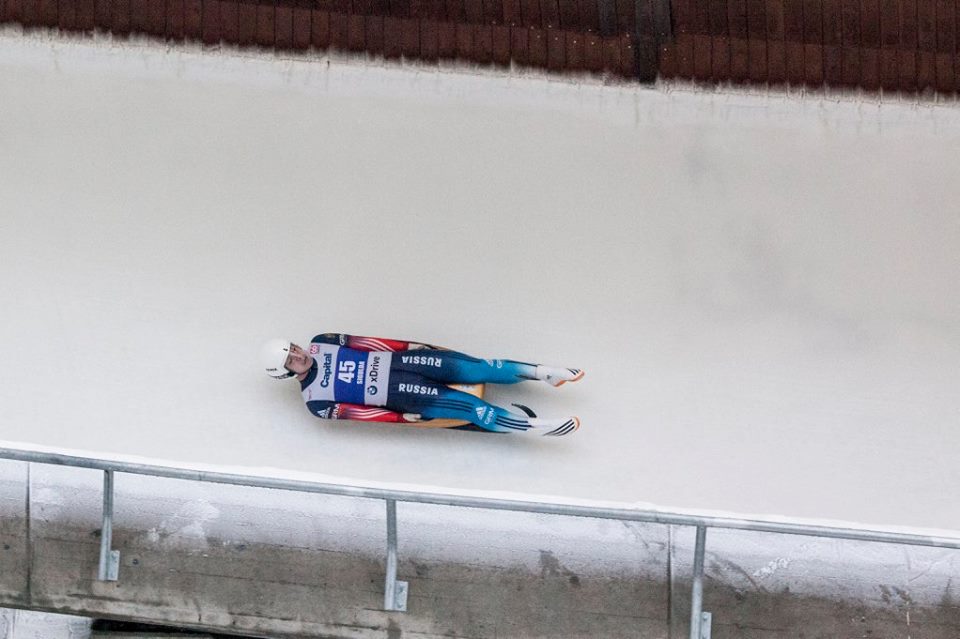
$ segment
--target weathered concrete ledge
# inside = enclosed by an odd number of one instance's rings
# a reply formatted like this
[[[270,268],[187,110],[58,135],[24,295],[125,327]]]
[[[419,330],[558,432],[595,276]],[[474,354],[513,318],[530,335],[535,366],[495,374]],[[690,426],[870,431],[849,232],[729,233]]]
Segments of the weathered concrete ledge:
[[[383,502],[117,475],[113,547],[122,553],[119,582],[97,582],[102,474],[94,471],[0,461],[0,606],[140,621],[259,636],[416,639],[465,638],[601,637],[686,638],[694,531],[686,528],[398,503],[400,578],[411,583],[407,613],[383,612],[385,517]],[[873,636],[954,639],[960,634],[960,551],[894,546],[732,531],[710,531],[707,552],[704,608],[714,614],[713,636],[752,639]]]

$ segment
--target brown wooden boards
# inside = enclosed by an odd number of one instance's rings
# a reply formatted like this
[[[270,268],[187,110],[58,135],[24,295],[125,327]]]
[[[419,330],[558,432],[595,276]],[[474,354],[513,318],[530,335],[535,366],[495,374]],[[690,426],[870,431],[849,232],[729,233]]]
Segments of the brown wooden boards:
[[[652,82],[659,77],[688,79],[707,84],[742,83],[896,91],[934,91],[952,95],[960,84],[957,0],[0,0],[0,21],[18,22],[27,27],[53,27],[65,31],[108,31],[120,38],[132,32],[175,41],[191,40],[214,46],[220,43],[299,51],[329,49],[431,63],[449,59],[495,67],[527,66],[557,73],[597,73]]]

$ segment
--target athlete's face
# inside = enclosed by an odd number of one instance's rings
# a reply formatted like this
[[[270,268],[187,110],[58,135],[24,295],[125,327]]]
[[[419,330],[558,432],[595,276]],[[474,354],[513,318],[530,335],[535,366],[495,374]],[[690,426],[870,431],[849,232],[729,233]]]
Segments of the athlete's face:
[[[292,344],[285,365],[288,370],[299,375],[309,371],[313,362],[313,357],[296,344]]]

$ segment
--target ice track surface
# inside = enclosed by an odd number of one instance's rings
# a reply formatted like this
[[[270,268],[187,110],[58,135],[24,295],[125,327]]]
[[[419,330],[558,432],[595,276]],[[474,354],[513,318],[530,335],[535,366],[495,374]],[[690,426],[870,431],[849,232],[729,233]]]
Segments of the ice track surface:
[[[159,46],[81,43],[6,32],[0,36],[0,337],[0,440],[166,460],[339,476],[357,479],[655,504],[659,506],[960,531],[960,312],[959,109],[954,105],[692,92],[395,67],[338,59],[312,62],[169,50]],[[584,381],[558,389],[532,384],[489,392],[493,402],[523,401],[545,416],[580,415],[584,426],[570,438],[540,439],[320,421],[305,412],[296,384],[271,381],[258,368],[260,342],[278,334],[303,341],[324,330],[424,340],[485,357],[506,357],[587,369]]]

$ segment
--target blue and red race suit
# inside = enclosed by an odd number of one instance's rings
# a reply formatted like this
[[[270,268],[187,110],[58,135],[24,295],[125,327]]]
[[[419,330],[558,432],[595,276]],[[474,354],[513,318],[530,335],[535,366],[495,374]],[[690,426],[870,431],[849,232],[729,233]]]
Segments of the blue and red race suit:
[[[486,383],[509,384],[535,379],[537,365],[507,360],[486,360],[417,342],[329,333],[315,336],[307,349],[315,361],[301,384],[302,397],[311,413],[323,418],[406,423],[435,419],[451,419],[469,423],[480,429],[497,432],[510,432],[527,429],[527,417],[496,406],[468,393],[450,388],[447,384],[479,384]]]

